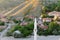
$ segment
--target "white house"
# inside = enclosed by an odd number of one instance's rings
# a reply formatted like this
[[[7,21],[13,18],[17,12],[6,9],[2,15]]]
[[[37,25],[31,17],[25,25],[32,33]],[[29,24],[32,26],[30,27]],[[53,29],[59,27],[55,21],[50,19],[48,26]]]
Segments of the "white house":
[[[57,20],[57,24],[60,24],[59,20],[58,22]]]
[[[50,22],[54,19],[51,18],[43,18],[43,22]]]
[[[50,16],[60,16],[60,12],[55,11],[53,11],[47,14]]]
[[[54,16],[54,20],[58,17],[60,20],[60,12],[54,11],[47,14],[50,16]]]

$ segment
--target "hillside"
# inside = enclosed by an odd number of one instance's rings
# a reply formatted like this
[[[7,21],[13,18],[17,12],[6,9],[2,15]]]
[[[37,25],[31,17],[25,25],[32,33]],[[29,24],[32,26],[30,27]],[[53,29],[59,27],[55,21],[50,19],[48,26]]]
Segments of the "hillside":
[[[19,16],[20,18],[20,16],[31,15],[36,16],[40,16],[42,4],[41,3],[46,4],[46,6],[49,2],[48,0],[45,0],[47,1],[43,0],[43,3],[42,0],[29,0],[31,1],[27,0],[1,0],[0,3],[0,12],[4,11],[5,9],[5,11],[8,10],[8,11],[4,13],[4,16],[8,16],[6,17],[11,16],[15,16],[13,17],[17,16],[15,17]],[[51,0],[53,1],[55,0]],[[26,2],[27,1],[29,2]],[[48,1],[48,3],[47,2]],[[45,3],[45,2],[46,2],[46,3]]]
[[[12,9],[14,7],[20,4],[26,0],[21,0],[23,1],[19,0],[0,0],[0,12],[4,10]]]

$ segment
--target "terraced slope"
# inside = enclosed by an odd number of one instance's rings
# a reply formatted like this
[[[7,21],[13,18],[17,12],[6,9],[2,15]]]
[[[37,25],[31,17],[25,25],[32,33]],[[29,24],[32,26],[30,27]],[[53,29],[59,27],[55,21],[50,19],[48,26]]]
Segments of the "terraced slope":
[[[39,0],[29,0],[31,1],[26,1],[13,8],[13,9],[5,13],[4,15],[8,17],[9,16],[17,16],[22,17],[26,15],[28,15],[39,16],[40,14],[41,7],[40,4]]]
[[[20,4],[23,2],[27,1],[25,0],[0,0],[0,12],[1,12],[5,10],[11,9]]]

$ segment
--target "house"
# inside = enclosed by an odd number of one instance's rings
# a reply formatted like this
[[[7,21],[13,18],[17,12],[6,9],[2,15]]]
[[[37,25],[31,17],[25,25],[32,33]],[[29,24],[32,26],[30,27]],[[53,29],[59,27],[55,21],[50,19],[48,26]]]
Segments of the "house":
[[[48,29],[48,26],[41,26],[40,28],[45,30]]]
[[[4,22],[8,22],[8,19],[4,18],[1,18],[0,21]]]
[[[5,26],[0,26],[0,29],[5,29],[7,27]]]
[[[17,17],[16,20],[20,20],[23,21],[23,17]]]
[[[40,27],[40,28],[45,30],[48,29],[48,26],[42,25],[44,24],[39,24],[38,27]]]
[[[54,16],[56,12],[57,11],[52,11],[54,12],[49,12],[48,15],[50,16]]]
[[[5,16],[4,15],[0,13],[0,18],[4,18]]]
[[[25,18],[27,18],[34,19],[35,17],[31,15],[26,15]]]
[[[4,15],[0,13],[0,21],[7,22],[8,21],[7,18],[6,19]]]
[[[60,19],[60,16],[55,15],[57,16],[54,17],[54,20],[59,19]]]
[[[54,11],[47,14],[50,16],[60,16],[60,12]]]
[[[54,16],[54,20],[58,18],[60,19],[60,12],[54,11],[47,14],[50,16]]]
[[[24,26],[28,24],[29,23],[24,21],[19,24],[22,26]]]
[[[48,15],[51,16],[55,16],[57,12],[55,11],[51,11],[53,12],[49,12]]]
[[[57,20],[57,24],[60,24],[59,20],[58,22]]]
[[[51,18],[43,18],[43,22],[50,22],[54,19]]]

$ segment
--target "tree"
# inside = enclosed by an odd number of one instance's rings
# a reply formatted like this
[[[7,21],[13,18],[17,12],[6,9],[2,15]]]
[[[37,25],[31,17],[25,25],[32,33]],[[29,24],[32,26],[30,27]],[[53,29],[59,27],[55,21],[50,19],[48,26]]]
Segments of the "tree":
[[[24,17],[24,20],[27,21],[33,21],[33,19],[26,17]]]
[[[50,22],[44,22],[43,24],[48,26]]]
[[[0,25],[4,25],[5,23],[1,21],[0,20]]]
[[[49,16],[46,14],[41,14],[42,19],[43,18],[47,18]]]
[[[60,11],[60,1],[56,3],[57,5],[58,6],[54,9],[57,11]]]
[[[33,22],[25,26],[15,25],[16,26],[12,27],[12,30],[11,28],[7,34],[8,36],[12,35],[14,31],[19,30],[21,32],[21,36],[24,37],[26,37],[32,34],[34,26],[34,23]],[[18,37],[18,36],[17,35],[17,37]]]
[[[22,21],[14,19],[13,18],[14,23],[20,23]]]
[[[57,29],[59,26],[60,25],[55,22],[50,22],[48,30],[50,35],[51,34],[53,34],[51,33],[55,30],[57,30]]]

